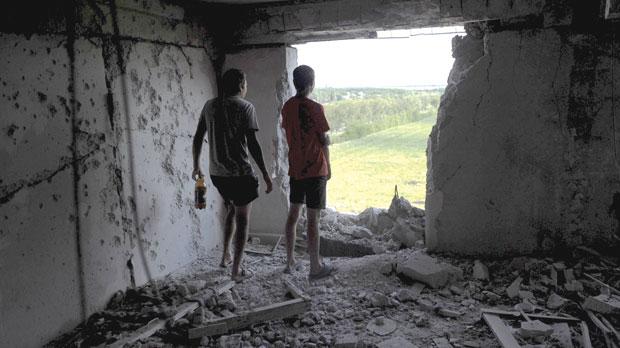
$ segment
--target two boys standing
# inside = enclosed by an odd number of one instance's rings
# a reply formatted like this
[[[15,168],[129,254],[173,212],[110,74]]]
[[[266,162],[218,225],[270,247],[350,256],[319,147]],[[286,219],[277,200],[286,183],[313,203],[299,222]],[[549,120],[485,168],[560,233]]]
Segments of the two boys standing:
[[[209,170],[212,182],[224,199],[228,211],[224,228],[224,249],[220,265],[225,268],[231,261],[229,246],[235,229],[234,257],[232,261],[232,280],[241,281],[250,276],[241,266],[243,252],[247,238],[251,204],[258,196],[258,182],[249,161],[248,151],[253,158],[261,172],[267,188],[266,193],[272,192],[272,183],[265,167],[261,149],[256,137],[258,126],[254,105],[243,99],[247,92],[247,81],[244,73],[236,69],[230,69],[223,75],[223,95],[206,103],[201,113],[193,144],[194,176],[202,176],[199,160],[204,135],[208,132],[209,152]],[[303,204],[307,207],[308,252],[310,257],[309,279],[319,279],[330,275],[334,267],[320,262],[318,221],[321,209],[325,209],[326,195],[326,183],[331,177],[328,130],[329,126],[325,117],[322,105],[308,98],[314,87],[314,70],[302,64],[293,71],[293,78],[297,94],[285,103],[282,110],[282,126],[285,131],[289,148],[290,206],[285,228],[286,236],[287,263],[284,273],[301,269],[294,256],[294,247],[297,223]]]

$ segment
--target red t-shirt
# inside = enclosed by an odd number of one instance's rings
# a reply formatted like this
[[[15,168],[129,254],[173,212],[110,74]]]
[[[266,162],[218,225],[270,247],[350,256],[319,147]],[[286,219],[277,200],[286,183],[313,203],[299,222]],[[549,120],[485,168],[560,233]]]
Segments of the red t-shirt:
[[[324,114],[323,105],[304,97],[291,97],[284,105],[282,111],[282,126],[285,130],[289,149],[289,175],[296,179],[301,179],[328,175],[328,168],[326,156],[323,149],[323,145],[320,141],[319,135],[328,131],[329,126]]]

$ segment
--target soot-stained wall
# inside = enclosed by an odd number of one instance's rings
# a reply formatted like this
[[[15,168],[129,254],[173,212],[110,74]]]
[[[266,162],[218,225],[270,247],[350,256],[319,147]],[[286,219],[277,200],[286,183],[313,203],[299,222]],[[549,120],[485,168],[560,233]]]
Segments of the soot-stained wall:
[[[194,211],[191,150],[193,133],[204,102],[216,94],[216,82],[208,31],[203,25],[189,18],[181,7],[157,1],[118,0],[62,5],[44,6],[40,13],[31,13],[27,6],[6,15],[0,35],[0,113],[0,221],[0,346],[22,347],[39,346],[55,336],[70,329],[91,313],[102,308],[113,292],[166,274],[207,253],[222,241],[220,236],[222,203],[217,195],[209,195],[207,211]]]
[[[619,157],[620,139],[620,42],[615,34],[617,25],[602,22],[595,8],[591,19],[580,24],[577,17],[569,25],[549,27],[515,25],[488,27],[468,26],[468,36],[455,38],[453,42],[455,61],[428,146],[427,223],[427,245],[434,250],[501,256],[556,249],[567,251],[578,245],[604,245],[618,229],[616,192],[620,191]],[[575,17],[584,12],[575,10]]]

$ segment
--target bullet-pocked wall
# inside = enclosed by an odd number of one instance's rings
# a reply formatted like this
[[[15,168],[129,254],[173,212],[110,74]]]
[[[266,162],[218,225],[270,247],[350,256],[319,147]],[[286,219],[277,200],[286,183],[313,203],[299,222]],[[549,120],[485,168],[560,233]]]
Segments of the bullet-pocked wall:
[[[440,105],[437,122],[428,144],[427,215],[427,245],[434,250],[499,256],[557,249],[567,251],[578,245],[607,245],[618,229],[620,177],[620,41],[617,35],[618,25],[604,19],[597,3],[570,10],[572,15],[561,25],[546,26],[542,23],[479,23],[466,26],[468,35],[453,39],[453,53],[456,60]]]
[[[208,42],[209,32],[201,22],[190,19],[184,8],[161,1],[118,0],[55,3],[18,6],[4,16],[0,38],[0,113],[0,221],[0,347],[35,347],[71,329],[89,314],[101,309],[115,291],[147,282],[148,277],[160,277],[207,253],[220,243],[222,203],[218,195],[208,195],[208,210],[198,211],[193,208],[193,190],[191,149],[193,135],[203,103],[217,93],[212,51]],[[209,182],[208,192],[216,192]],[[203,157],[203,167],[209,162]]]

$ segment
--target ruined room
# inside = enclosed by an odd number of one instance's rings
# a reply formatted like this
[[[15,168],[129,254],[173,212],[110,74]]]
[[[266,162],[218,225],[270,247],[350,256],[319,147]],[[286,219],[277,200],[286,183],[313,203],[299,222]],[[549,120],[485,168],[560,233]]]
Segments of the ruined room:
[[[620,33],[620,0],[85,0],[31,1],[5,2],[0,15],[0,111],[0,347],[450,347],[620,347],[620,157]],[[283,104],[295,94],[293,71],[298,65],[296,45],[311,42],[377,38],[377,31],[452,26],[465,28],[452,39],[452,65],[426,146],[426,191],[423,210],[397,194],[382,207],[370,207],[357,215],[326,209],[319,214],[320,255],[336,267],[334,273],[322,279],[309,280],[308,270],[283,274],[286,256],[284,230],[289,208],[289,147],[281,124]],[[242,263],[254,275],[241,282],[231,281],[230,268],[218,267],[227,210],[211,180],[206,180],[206,209],[196,209],[192,163],[193,138],[205,102],[218,96],[225,70],[239,68],[247,74],[247,100],[253,104],[261,127],[257,136],[274,191],[265,195],[262,181],[249,218],[249,237]],[[293,249],[307,267],[306,218],[302,213]],[[203,143],[202,168],[208,172],[207,143]]]

